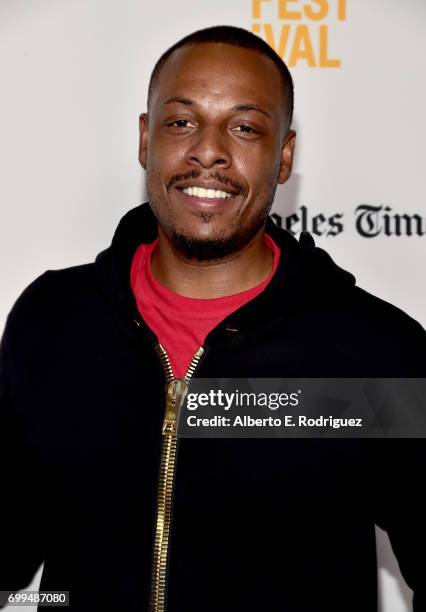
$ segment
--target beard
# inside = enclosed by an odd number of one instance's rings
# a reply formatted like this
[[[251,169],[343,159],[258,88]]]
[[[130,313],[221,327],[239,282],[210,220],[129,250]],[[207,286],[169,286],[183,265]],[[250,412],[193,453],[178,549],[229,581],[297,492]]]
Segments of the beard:
[[[216,236],[212,235],[205,237],[192,234],[185,228],[179,226],[173,214],[163,214],[164,206],[156,204],[155,189],[151,189],[150,171],[147,175],[147,193],[150,205],[159,225],[167,236],[174,247],[187,259],[205,262],[223,259],[242,250],[256,235],[264,226],[273,203],[277,186],[277,180],[270,180],[263,195],[264,203],[253,217],[247,220],[245,224],[238,220],[227,229],[226,233],[222,232]],[[216,214],[203,211],[192,213],[206,225],[213,221]],[[179,179],[183,180],[189,177],[189,175],[177,175],[168,187],[176,183]],[[192,172],[190,177],[197,178],[201,173]],[[233,184],[243,192],[243,187],[238,184]]]
[[[265,213],[264,211],[253,219],[249,227],[237,228],[232,230],[226,235],[204,238],[191,235],[173,225],[169,229],[169,235],[174,246],[185,258],[205,262],[223,259],[232,254],[241,251],[254,237],[265,224],[266,218],[270,208],[270,205]],[[203,221],[208,222],[203,214]]]

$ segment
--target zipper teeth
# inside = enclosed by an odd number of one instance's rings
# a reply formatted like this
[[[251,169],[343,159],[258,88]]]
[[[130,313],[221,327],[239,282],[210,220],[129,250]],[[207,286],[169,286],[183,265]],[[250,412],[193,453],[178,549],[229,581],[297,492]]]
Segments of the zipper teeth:
[[[204,352],[204,351],[203,347],[200,347],[193,356],[190,363],[187,371],[184,378],[187,382],[190,380]]]
[[[166,606],[166,586],[170,528],[171,524],[174,482],[177,450],[177,435],[178,421],[172,429],[163,434],[159,475],[156,527],[154,546],[151,589],[150,612],[165,612]],[[158,344],[156,348],[161,360],[167,384],[175,379],[170,360],[166,351],[162,345]],[[204,347],[200,347],[192,358],[184,378],[185,382],[189,382],[204,352]]]
[[[173,492],[173,484],[174,470],[170,468],[173,467],[176,454],[176,448],[177,440],[175,435],[164,436],[163,440],[159,479],[157,513],[157,518],[152,577],[151,604],[150,610],[153,612],[163,612],[165,608],[166,580],[168,553],[168,545],[171,520],[171,503]]]
[[[170,382],[174,377],[173,371],[170,360],[166,351],[162,345],[158,344],[156,348],[159,355],[164,372],[165,372],[166,382]]]

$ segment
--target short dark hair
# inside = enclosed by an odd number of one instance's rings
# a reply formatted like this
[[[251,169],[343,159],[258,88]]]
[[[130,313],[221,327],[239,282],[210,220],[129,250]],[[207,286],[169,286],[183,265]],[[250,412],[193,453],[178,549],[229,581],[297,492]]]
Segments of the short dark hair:
[[[147,105],[149,110],[154,89],[157,84],[161,70],[167,60],[173,52],[182,47],[206,43],[223,43],[256,51],[270,58],[279,70],[281,76],[284,107],[288,128],[291,124],[294,104],[294,87],[292,77],[285,63],[281,58],[264,40],[252,33],[242,28],[222,25],[207,28],[196,31],[184,37],[164,52],[157,62],[151,75],[148,91],[148,100]]]

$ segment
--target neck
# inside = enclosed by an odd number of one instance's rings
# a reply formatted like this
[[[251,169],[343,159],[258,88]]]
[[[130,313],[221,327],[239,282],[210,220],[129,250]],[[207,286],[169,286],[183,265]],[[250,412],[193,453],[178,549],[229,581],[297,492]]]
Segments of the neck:
[[[175,248],[163,231],[159,227],[159,234],[158,243],[152,255],[151,262],[151,271],[156,280],[175,293],[188,297],[205,299],[222,297],[244,291],[252,288],[264,281],[271,274],[273,267],[273,254],[265,243],[263,227],[243,249],[219,260],[201,262],[193,259],[188,259],[179,251]]]

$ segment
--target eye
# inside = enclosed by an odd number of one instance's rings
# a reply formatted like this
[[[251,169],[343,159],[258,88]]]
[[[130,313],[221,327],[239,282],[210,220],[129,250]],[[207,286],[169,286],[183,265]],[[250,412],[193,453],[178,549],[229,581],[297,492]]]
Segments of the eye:
[[[241,124],[232,129],[238,133],[249,134],[258,134],[259,132],[250,126],[245,124]]]
[[[187,119],[178,119],[167,124],[168,127],[173,127],[182,128],[195,127],[194,123]]]

